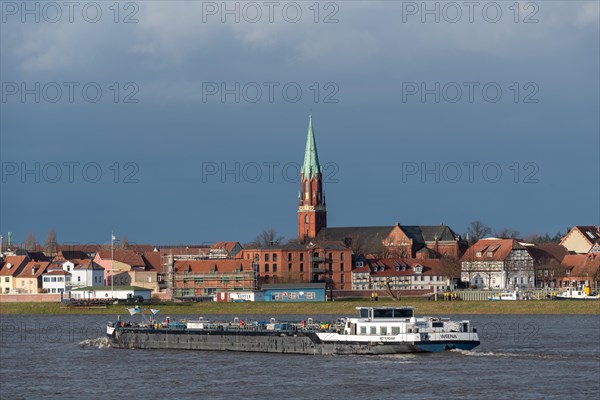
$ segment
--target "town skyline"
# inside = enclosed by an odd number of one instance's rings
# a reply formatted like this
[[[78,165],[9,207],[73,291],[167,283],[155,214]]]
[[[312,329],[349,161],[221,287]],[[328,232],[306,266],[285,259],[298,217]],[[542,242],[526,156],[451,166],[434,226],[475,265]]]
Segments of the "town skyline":
[[[304,159],[303,163],[298,169],[299,173],[298,184],[300,188],[298,195],[298,216],[297,223],[298,233],[297,237],[284,235],[277,238],[283,242],[288,241],[314,239],[321,228],[327,225],[327,212],[325,206],[325,189],[327,189],[327,177],[324,167],[319,163],[319,159],[312,120],[312,110],[309,114],[308,133],[306,140]],[[528,238],[532,241],[537,242],[542,240],[549,241],[558,241],[562,235],[560,228],[554,235],[547,232],[537,232],[523,233],[510,227],[494,228],[477,219],[469,222],[466,229],[457,233],[468,240],[469,234],[474,235],[473,230],[474,224],[480,224],[479,228],[485,231],[484,237],[514,238],[523,239]],[[111,234],[111,239],[119,244],[122,239],[127,245],[144,244],[168,245],[173,244],[206,244],[234,240],[243,243],[253,243],[260,233],[259,231],[252,239],[244,240],[230,237],[228,238],[198,241],[178,242],[140,242],[130,241],[126,232],[119,236],[115,236],[114,230]],[[304,192],[309,190],[309,186],[313,186],[310,193],[314,192],[312,199],[317,207],[317,213],[323,212],[323,222],[317,222],[317,226],[312,228],[311,234],[307,236],[309,229],[304,227],[304,210],[303,201],[309,199],[310,195],[306,192],[306,199]],[[38,236],[33,231],[28,231],[21,243],[27,243],[27,247],[32,248],[32,242],[38,243],[42,247],[38,240]],[[101,242],[80,243],[67,241],[64,245],[89,244],[105,244]],[[18,243],[11,232],[7,235],[2,237],[14,243]],[[393,224],[369,225],[364,226],[415,225],[420,224],[402,224],[398,221]],[[47,243],[51,234],[56,238],[57,232],[51,227],[46,238]],[[208,169],[202,172],[211,175],[216,174],[215,169]],[[276,229],[265,227],[261,232],[270,230],[278,234]],[[277,165],[269,165],[270,169],[269,173],[273,176],[273,168]],[[222,178],[234,172],[228,170],[225,175],[221,175]],[[305,188],[304,181],[309,178],[312,183],[306,182]],[[442,223],[428,225],[446,225]],[[566,227],[565,232],[569,231],[570,227]],[[308,225],[308,214],[305,221]],[[214,167],[218,170],[218,166],[210,165]],[[305,239],[300,239],[303,234]],[[61,243],[55,239],[54,242]],[[316,223],[312,219],[312,224]]]

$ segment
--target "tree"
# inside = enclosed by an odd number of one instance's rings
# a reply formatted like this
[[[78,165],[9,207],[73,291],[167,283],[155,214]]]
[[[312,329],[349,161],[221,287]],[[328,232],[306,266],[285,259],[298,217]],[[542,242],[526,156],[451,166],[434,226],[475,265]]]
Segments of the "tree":
[[[474,243],[483,238],[491,234],[491,228],[480,221],[476,220],[471,222],[467,228],[467,232],[468,238],[470,243]]]
[[[57,235],[55,230],[56,229],[52,228],[48,231],[46,238],[44,246],[44,250],[48,255],[53,256],[58,252]]]
[[[271,228],[260,233],[255,239],[255,244],[261,247],[276,244],[278,245],[282,243],[285,238],[282,236],[278,236],[278,235],[275,229]]]
[[[449,256],[444,256],[441,260],[444,266],[444,270],[450,279],[450,283],[459,282],[461,279],[461,263],[459,259],[455,257]]]
[[[23,247],[28,251],[33,251],[37,248],[37,243],[35,235],[31,232],[29,232],[26,237]]]
[[[515,239],[519,237],[521,233],[517,230],[513,230],[508,228],[502,228],[501,230],[497,231],[494,232],[494,236],[500,238],[510,238]]]

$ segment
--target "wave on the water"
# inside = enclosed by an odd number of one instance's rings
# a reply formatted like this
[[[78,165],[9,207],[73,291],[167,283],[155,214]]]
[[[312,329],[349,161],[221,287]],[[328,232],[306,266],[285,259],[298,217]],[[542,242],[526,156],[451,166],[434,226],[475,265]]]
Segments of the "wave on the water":
[[[489,357],[520,357],[524,354],[511,353],[501,352],[480,352],[471,350],[453,349],[452,348],[451,352],[455,352],[466,356]]]
[[[545,352],[543,353],[537,353],[525,352],[521,353],[499,352],[480,352],[471,350],[452,349],[451,352],[459,353],[459,354],[467,356],[484,357],[515,357],[524,358],[547,359],[568,359],[573,358],[573,354],[562,354]],[[592,356],[592,359],[599,357]],[[591,358],[587,356],[583,358]],[[583,357],[579,357],[580,359]]]
[[[95,347],[101,349],[101,348],[110,347],[110,340],[106,337],[99,337],[97,338],[84,340],[79,343],[80,348],[81,347]]]

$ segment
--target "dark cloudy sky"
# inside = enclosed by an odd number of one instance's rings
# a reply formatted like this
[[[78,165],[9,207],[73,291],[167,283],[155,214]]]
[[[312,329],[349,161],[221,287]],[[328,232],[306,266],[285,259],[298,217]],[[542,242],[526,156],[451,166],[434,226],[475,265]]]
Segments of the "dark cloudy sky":
[[[507,227],[525,233],[565,231],[566,226],[600,224],[599,171],[599,2],[580,1],[494,2],[475,2],[471,9],[462,2],[339,1],[335,2],[229,2],[225,9],[222,2],[146,1],[120,2],[77,2],[71,9],[59,2],[2,3],[1,40],[1,145],[2,177],[0,231],[21,242],[30,230],[42,242],[49,228],[56,228],[60,242],[109,242],[111,231],[136,243],[198,243],[225,240],[251,241],[258,232],[271,227],[287,237],[295,236],[298,181],[295,175],[303,156],[309,113],[312,109],[319,158],[323,165],[330,226],[446,223],[461,234],[471,220],[479,219],[496,229]]]

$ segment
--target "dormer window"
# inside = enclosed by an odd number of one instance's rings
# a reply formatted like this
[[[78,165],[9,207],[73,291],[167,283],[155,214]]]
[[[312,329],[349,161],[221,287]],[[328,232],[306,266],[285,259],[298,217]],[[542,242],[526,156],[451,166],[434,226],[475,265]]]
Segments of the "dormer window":
[[[487,253],[487,257],[492,257],[493,256],[493,252],[492,251],[488,251]]]
[[[422,273],[422,266],[418,265],[414,267],[414,272],[416,273],[420,273],[418,274]]]
[[[478,251],[477,253],[476,251],[476,257],[482,257],[482,252]]]

